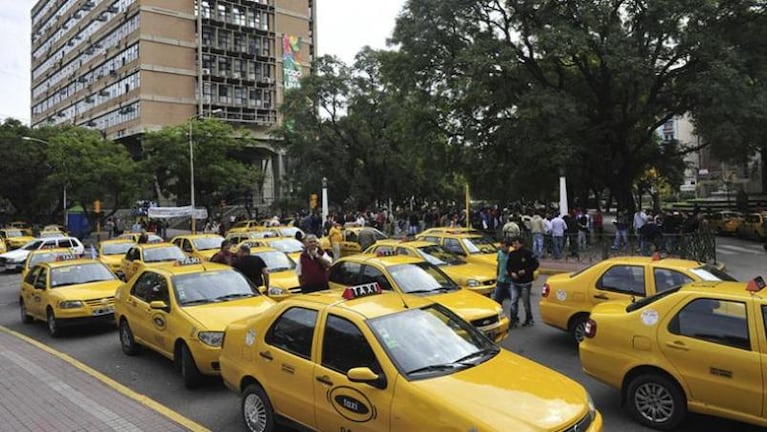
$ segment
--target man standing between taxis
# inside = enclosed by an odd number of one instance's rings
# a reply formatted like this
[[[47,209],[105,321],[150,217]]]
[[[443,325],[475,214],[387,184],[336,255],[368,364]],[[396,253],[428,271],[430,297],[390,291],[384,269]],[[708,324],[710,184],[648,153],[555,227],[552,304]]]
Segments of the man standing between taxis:
[[[269,285],[269,272],[266,264],[262,258],[256,255],[252,255],[249,246],[245,245],[241,245],[238,250],[236,258],[233,261],[233,267],[238,270],[247,278],[257,286],[265,286],[268,293]]]
[[[525,320],[522,326],[529,326],[534,324],[530,300],[530,293],[535,272],[540,264],[531,251],[524,248],[524,241],[521,237],[517,237],[512,240],[513,249],[509,254],[507,268],[508,273],[511,279],[511,326],[517,325],[519,321],[518,310],[518,303],[521,297],[525,311]]]
[[[308,234],[305,241],[306,246],[299,258],[296,269],[296,274],[299,280],[302,293],[304,294],[328,289],[328,269],[332,262],[331,258],[319,246],[319,241],[315,234]]]
[[[493,293],[492,294],[492,298],[502,306],[504,300],[511,297],[510,290],[511,284],[511,280],[507,270],[508,259],[510,253],[511,243],[511,239],[504,239],[502,242],[497,254],[497,284]]]
[[[230,240],[223,240],[220,246],[220,250],[213,255],[210,260],[211,262],[229,265],[232,265],[232,262],[234,255],[231,251],[231,244]]]
[[[341,244],[343,237],[341,231],[339,222],[333,222],[328,234],[329,241],[331,245],[332,257],[333,261],[338,260],[341,256]]]

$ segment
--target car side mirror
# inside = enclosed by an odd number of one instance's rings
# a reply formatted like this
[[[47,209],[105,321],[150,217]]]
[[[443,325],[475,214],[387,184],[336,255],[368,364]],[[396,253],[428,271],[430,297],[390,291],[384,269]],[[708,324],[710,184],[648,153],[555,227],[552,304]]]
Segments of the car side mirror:
[[[150,301],[150,309],[155,310],[163,310],[167,311],[168,310],[168,306],[166,302],[160,300]]]
[[[347,377],[351,382],[360,383],[366,383],[377,388],[386,388],[386,381],[385,376],[374,373],[369,367],[359,367],[355,368],[349,369],[347,373]]]

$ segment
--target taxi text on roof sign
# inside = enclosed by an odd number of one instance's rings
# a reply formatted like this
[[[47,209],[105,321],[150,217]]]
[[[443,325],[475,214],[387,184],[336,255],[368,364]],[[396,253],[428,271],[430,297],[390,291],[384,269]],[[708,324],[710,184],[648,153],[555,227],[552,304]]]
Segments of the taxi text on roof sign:
[[[74,254],[61,254],[63,255],[59,255],[56,257],[56,261],[64,261],[75,260],[79,259],[79,256]]]
[[[380,286],[377,282],[360,285],[347,287],[344,291],[342,297],[347,300],[373,295],[381,294],[382,290]]]
[[[188,257],[182,260],[178,260],[176,263],[177,266],[196,265],[201,263],[200,259],[196,257]]]

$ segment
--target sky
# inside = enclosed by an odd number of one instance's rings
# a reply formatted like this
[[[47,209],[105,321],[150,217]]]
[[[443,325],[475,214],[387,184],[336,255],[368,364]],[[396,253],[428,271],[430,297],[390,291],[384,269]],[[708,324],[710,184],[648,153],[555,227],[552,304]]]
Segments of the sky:
[[[316,0],[317,7],[318,55],[330,54],[335,55],[345,62],[351,63],[355,55],[363,46],[368,45],[374,48],[386,48],[386,39],[391,36],[397,16],[406,0]],[[3,6],[0,10],[0,97],[0,120],[10,116],[29,124],[30,118],[30,11],[36,0],[1,0]]]

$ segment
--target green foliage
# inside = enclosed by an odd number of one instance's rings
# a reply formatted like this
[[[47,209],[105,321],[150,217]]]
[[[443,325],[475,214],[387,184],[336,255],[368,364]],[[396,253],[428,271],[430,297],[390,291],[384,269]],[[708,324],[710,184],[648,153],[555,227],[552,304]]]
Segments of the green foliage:
[[[203,119],[191,121],[194,152],[194,173],[196,205],[212,209],[222,201],[232,202],[254,190],[262,180],[262,175],[257,166],[244,162],[240,156],[252,141],[246,132],[235,130],[231,125],[215,119]],[[145,134],[142,141],[145,159],[144,166],[147,171],[154,174],[163,194],[177,196],[180,203],[190,203],[190,171],[189,124],[167,127],[157,131]]]

